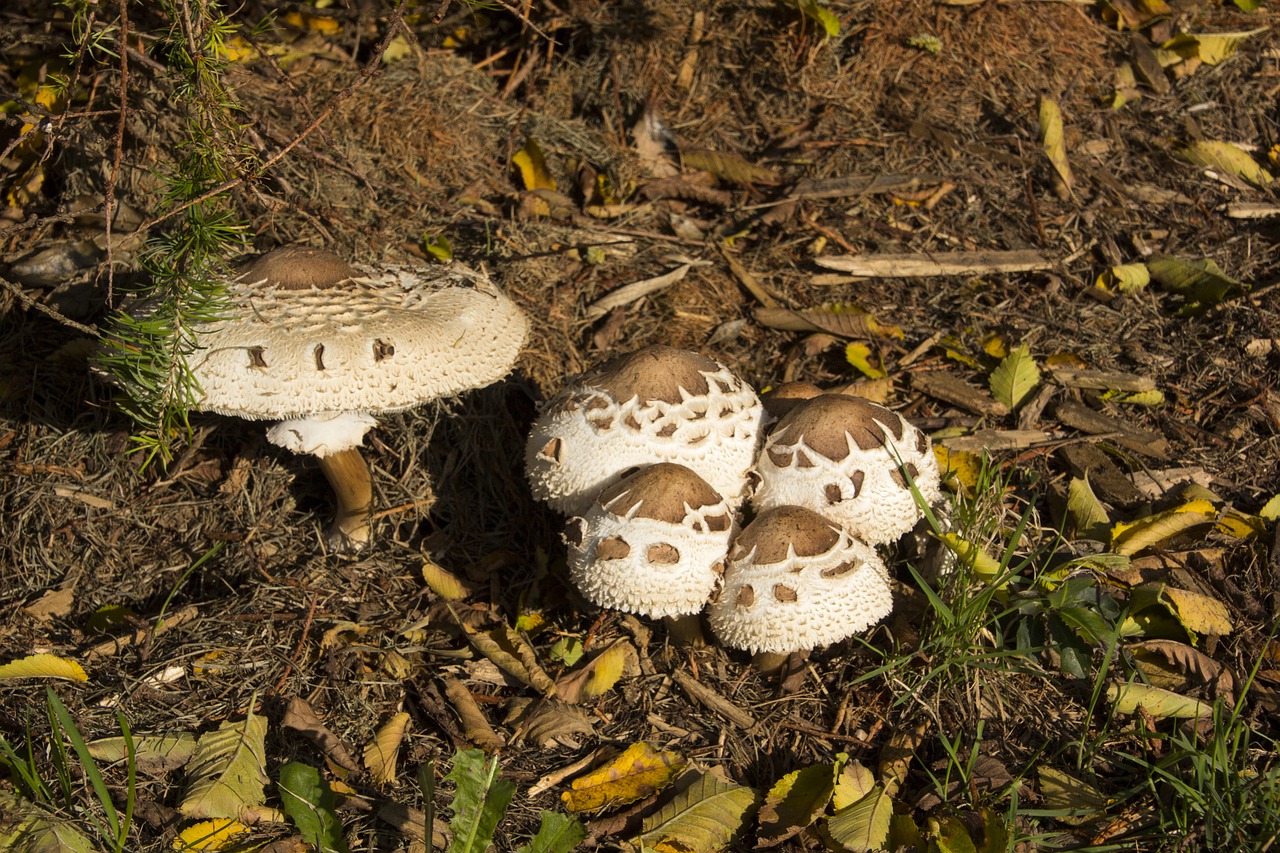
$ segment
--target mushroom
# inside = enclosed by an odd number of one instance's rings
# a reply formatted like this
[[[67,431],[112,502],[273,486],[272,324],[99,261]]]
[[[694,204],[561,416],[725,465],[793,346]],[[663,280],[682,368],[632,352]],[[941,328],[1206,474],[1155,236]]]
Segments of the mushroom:
[[[585,373],[548,401],[532,429],[526,452],[526,469],[534,495],[568,516],[583,515],[601,490],[617,481],[630,468],[661,462],[683,464],[695,471],[736,510],[745,499],[749,473],[760,437],[763,409],[755,392],[727,368],[706,356],[664,346],[651,346],[614,359]]]
[[[914,527],[921,515],[909,485],[913,481],[927,504],[935,504],[941,500],[939,469],[927,436],[893,411],[864,399],[840,394],[823,394],[795,405],[773,428],[758,458],[754,474],[759,481],[751,501],[758,511],[785,505],[807,506],[841,525],[853,535],[872,545],[892,542]]]
[[[527,334],[527,321],[521,310],[480,273],[456,266],[446,271],[400,266],[376,268],[352,265],[331,252],[305,247],[284,247],[259,256],[226,286],[228,307],[218,320],[195,327],[201,349],[187,360],[201,393],[193,408],[246,418],[281,421],[268,431],[268,441],[296,452],[315,454],[335,493],[339,510],[326,540],[332,549],[356,551],[369,542],[372,487],[368,466],[357,449],[380,413],[396,411],[495,382],[509,371]]]
[[[736,525],[728,502],[702,478],[684,465],[661,463],[641,468],[603,490],[582,516],[569,521],[565,537],[570,547],[568,559],[571,579],[585,597],[596,604],[652,618],[663,617],[674,640],[693,644],[703,640],[698,616],[719,579]]]
[[[781,418],[802,401],[821,395],[823,391],[817,386],[811,383],[802,381],[789,381],[774,387],[760,396],[767,414],[771,418],[776,420]]]
[[[864,630],[889,614],[893,604],[888,571],[875,550],[815,511],[800,507],[780,506],[762,512],[740,532],[731,549],[721,587],[707,610],[712,631],[726,646],[750,651],[759,670],[770,674],[781,668],[790,654],[828,645]]]

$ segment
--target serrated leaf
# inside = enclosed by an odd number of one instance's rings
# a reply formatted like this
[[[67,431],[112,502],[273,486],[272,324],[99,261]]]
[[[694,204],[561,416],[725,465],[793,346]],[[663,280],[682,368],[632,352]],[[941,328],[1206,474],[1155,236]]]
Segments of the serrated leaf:
[[[846,361],[870,379],[879,379],[884,378],[888,375],[882,366],[873,365],[871,361],[872,351],[867,345],[859,342],[847,344],[845,351]]]
[[[1147,262],[1152,277],[1166,290],[1180,295],[1187,301],[1189,310],[1197,311],[1220,302],[1229,295],[1247,290],[1245,285],[1226,276],[1211,258],[1191,262],[1165,255],[1152,255]]]
[[[881,322],[860,306],[850,303],[832,303],[817,307],[799,310],[761,307],[752,312],[756,322],[766,327],[789,331],[824,332],[841,337],[852,338],[884,337],[901,340],[905,335],[900,327]]]
[[[198,738],[193,756],[186,767],[187,789],[178,809],[184,816],[195,818],[238,818],[245,809],[261,805],[265,799],[265,741],[267,722],[266,717],[254,715],[251,711],[242,722],[223,722],[219,728]]]
[[[140,770],[159,774],[185,765],[195,752],[196,737],[187,731],[175,734],[135,736],[131,738],[135,762]],[[123,737],[108,737],[89,742],[87,746],[91,755],[97,760],[114,763],[127,760],[130,742]]]
[[[366,769],[375,783],[381,785],[391,785],[396,778],[399,749],[405,735],[411,716],[406,712],[395,713],[378,729],[373,738],[365,748],[362,757]]]
[[[893,802],[881,786],[876,785],[858,801],[833,813],[826,823],[827,832],[840,849],[849,853],[860,853],[881,849],[888,837],[891,817],[893,813]]]
[[[587,835],[586,828],[575,818],[558,812],[542,811],[539,830],[531,841],[518,849],[516,853],[571,853]]]
[[[1132,555],[1146,548],[1161,544],[1195,526],[1213,522],[1218,514],[1212,503],[1206,500],[1193,500],[1171,509],[1131,522],[1121,522],[1114,525],[1111,532],[1112,552],[1123,555]]]
[[[1257,186],[1265,186],[1274,182],[1275,178],[1260,165],[1247,153],[1236,145],[1228,142],[1208,140],[1200,140],[1177,152],[1180,156],[1196,165],[1217,171],[1231,174]]]
[[[573,780],[570,790],[562,793],[561,798],[570,812],[594,811],[639,800],[669,785],[686,765],[686,759],[675,752],[654,750],[649,744],[641,742],[631,745],[620,755],[608,764]]]
[[[492,842],[494,830],[503,816],[515,792],[515,784],[498,776],[498,758],[487,760],[482,750],[468,750],[455,753],[452,767],[445,779],[454,783],[455,789],[452,805],[453,817],[450,822],[453,838],[448,849],[449,853],[485,853]]]
[[[1109,517],[1101,502],[1094,493],[1087,478],[1072,478],[1069,484],[1067,494],[1066,514],[1071,527],[1078,537],[1104,542],[1110,542],[1111,538]]]
[[[914,848],[918,851],[923,851],[928,849],[926,840],[915,822],[910,815],[894,813],[891,817],[886,849],[896,851]]]
[[[1065,147],[1062,116],[1059,108],[1055,101],[1050,98],[1042,96],[1039,100],[1039,127],[1042,146],[1051,164],[1066,190],[1071,193],[1073,185],[1073,177]]]
[[[1148,640],[1127,646],[1148,681],[1154,686],[1172,690],[1191,684],[1202,685],[1213,685],[1218,694],[1230,697],[1234,690],[1234,679],[1230,670],[1206,654],[1185,643],[1169,640]]]
[[[1028,348],[1024,345],[1013,349],[1009,356],[1002,360],[990,376],[989,385],[995,399],[1003,404],[1011,411],[1015,411],[1023,404],[1028,401],[1040,383],[1040,371]]]
[[[591,720],[583,710],[557,699],[537,700],[522,700],[524,707],[518,716],[519,736],[543,748],[553,743],[563,743],[578,735],[593,735],[594,730]]]
[[[838,35],[840,30],[840,23],[839,18],[822,4],[822,0],[793,0],[796,6],[803,14],[816,22],[821,26],[828,37],[834,37]]]
[[[811,825],[826,809],[832,798],[841,764],[806,767],[785,775],[775,783],[766,796],[758,817],[757,844],[762,847],[772,847],[798,834]]]
[[[670,849],[683,849],[700,853],[713,853],[726,847],[746,824],[757,807],[759,795],[754,789],[721,780],[711,773],[704,773],[660,810],[643,821],[641,834],[629,842],[639,849],[653,849],[664,843]]]
[[[290,761],[281,768],[277,786],[284,812],[295,825],[303,839],[321,853],[348,853],[342,825],[336,813],[336,796],[317,768],[298,761]]]
[[[88,675],[80,664],[74,661],[51,654],[34,654],[0,665],[0,679],[43,678],[51,678],[77,682],[88,682]]]
[[[238,844],[237,837],[251,832],[250,827],[233,819],[223,819],[199,822],[187,827],[173,839],[172,848],[179,851],[218,851],[230,846]]]
[[[61,818],[10,792],[0,789],[0,849],[21,853],[95,853],[95,846],[69,821]]]
[[[547,190],[554,191],[556,187],[556,182],[549,174],[542,149],[534,139],[529,138],[523,147],[512,156],[512,163],[519,175],[523,189],[528,191]]]
[[[1100,289],[1117,292],[1126,295],[1130,295],[1140,292],[1149,285],[1151,278],[1150,272],[1144,263],[1134,263],[1122,265],[1112,266],[1098,277],[1096,284]]]
[[[1173,52],[1184,59],[1195,58],[1208,65],[1215,65],[1232,55],[1243,41],[1255,35],[1267,32],[1267,28],[1263,27],[1254,30],[1238,32],[1203,34],[1181,33],[1175,36],[1161,46],[1162,50]]]
[[[1183,719],[1204,718],[1212,715],[1212,705],[1159,688],[1141,684],[1129,683],[1121,685],[1110,685],[1107,690],[1107,698],[1115,704],[1117,714],[1134,714],[1140,706],[1153,716],[1160,719],[1170,718]]]
[[[860,800],[876,786],[875,775],[867,768],[856,760],[846,762],[837,777],[833,792],[832,801],[834,807],[837,811],[848,807]]]

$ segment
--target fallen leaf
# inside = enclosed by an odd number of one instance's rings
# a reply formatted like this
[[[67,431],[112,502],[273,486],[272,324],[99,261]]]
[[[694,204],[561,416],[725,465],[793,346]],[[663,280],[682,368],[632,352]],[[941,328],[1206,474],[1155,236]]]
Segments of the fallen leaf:
[[[740,185],[747,185],[760,183],[775,184],[779,182],[779,176],[771,169],[755,165],[736,154],[702,149],[680,149],[680,159],[684,168],[709,172],[722,182]]]
[[[1147,640],[1126,647],[1155,686],[1171,689],[1184,686],[1190,676],[1195,685],[1209,685],[1230,704],[1234,702],[1234,680],[1230,670],[1206,654],[1185,643],[1172,640]],[[1155,679],[1171,672],[1178,674],[1178,683],[1157,683]],[[1160,663],[1159,670],[1153,665]]]
[[[340,767],[350,772],[358,772],[359,766],[352,757],[344,742],[328,728],[309,703],[300,697],[293,696],[287,704],[280,725],[299,733],[321,750],[325,757]]]
[[[1158,719],[1175,718],[1179,719],[1202,718],[1212,716],[1212,705],[1159,688],[1135,683],[1119,685],[1111,684],[1107,690],[1107,698],[1115,704],[1116,712],[1122,714],[1135,714],[1139,706]]]
[[[1274,182],[1275,178],[1243,150],[1230,142],[1200,140],[1177,152],[1185,159],[1201,167],[1230,174],[1257,186],[1266,186]]]
[[[570,745],[576,741],[576,736],[590,736],[594,734],[594,726],[584,710],[557,699],[535,700],[525,698],[512,704],[513,713],[508,716],[508,724],[516,723],[518,736],[543,748],[556,744]]]
[[[1055,187],[1058,195],[1064,199],[1070,197],[1073,191],[1073,178],[1064,142],[1062,115],[1056,102],[1050,98],[1042,96],[1039,101],[1039,125],[1041,144],[1054,170],[1056,178]]]
[[[848,853],[865,853],[882,849],[888,837],[893,808],[893,800],[880,785],[876,785],[857,801],[833,813],[827,820],[825,825],[827,833],[836,843],[839,849]]]
[[[629,641],[620,639],[615,641],[588,661],[584,666],[562,677],[556,682],[557,696],[570,704],[597,699],[610,689],[625,675],[640,675],[637,651]]]
[[[888,374],[882,367],[871,363],[872,352],[870,347],[863,343],[854,342],[846,345],[845,352],[846,361],[852,366],[861,372],[867,377],[873,380],[886,378]],[[875,361],[880,362],[879,357]]]
[[[1245,285],[1226,276],[1218,266],[1210,259],[1189,262],[1167,255],[1152,255],[1147,262],[1153,278],[1166,290],[1182,296],[1186,302],[1183,313],[1197,313],[1208,307],[1218,303],[1233,293],[1242,293],[1248,289]]]
[[[761,307],[754,310],[753,315],[757,323],[766,327],[790,331],[821,332],[848,338],[884,337],[901,340],[905,335],[900,327],[882,323],[864,309],[856,305],[847,303],[833,303],[814,308],[795,310],[790,309]]]
[[[342,824],[336,812],[337,799],[334,792],[317,768],[298,761],[289,761],[280,768],[277,786],[283,810],[296,827],[306,842],[322,853],[348,853]]]
[[[1194,58],[1208,65],[1215,65],[1232,55],[1243,41],[1253,36],[1267,32],[1267,27],[1239,32],[1194,34],[1190,33],[1180,33],[1164,43],[1160,48],[1184,59]]]
[[[375,733],[373,738],[365,748],[362,756],[364,764],[375,784],[390,785],[395,781],[400,746],[406,733],[410,718],[408,712],[396,712]]]
[[[196,742],[194,753],[186,767],[187,787],[179,807],[183,815],[194,818],[239,818],[246,810],[263,804],[265,800],[265,738],[267,730],[267,718],[250,712],[242,722],[223,722],[218,729],[201,735]]]
[[[746,824],[756,809],[760,797],[754,789],[725,781],[708,772],[702,774],[663,808],[642,822],[642,834],[628,842],[636,850],[665,850],[671,853],[713,853],[726,847]]]
[[[0,680],[28,678],[51,678],[79,682],[88,682],[88,676],[83,667],[77,662],[51,654],[36,654],[15,660],[0,666]]]
[[[1078,537],[1109,543],[1111,539],[1110,522],[1108,515],[1100,500],[1096,496],[1086,478],[1072,478],[1068,486],[1066,513],[1071,527]]]
[[[139,771],[159,775],[185,765],[195,753],[196,737],[187,731],[175,734],[151,735],[135,735],[128,741],[123,737],[109,737],[91,741],[87,745],[90,754],[97,760],[112,763],[126,761],[131,746],[133,750],[133,758]]]
[[[670,784],[686,764],[686,759],[674,752],[666,751],[658,752],[646,743],[634,743],[610,763],[573,780],[570,791],[562,792],[562,799],[567,809],[572,812],[596,811],[642,799]]]
[[[1105,810],[1108,804],[1106,796],[1094,786],[1052,766],[1042,766],[1037,773],[1040,794],[1044,809],[1055,812],[1054,819],[1071,825],[1079,825],[1093,819]]]
[[[1157,546],[1198,525],[1214,522],[1217,516],[1216,508],[1208,500],[1192,500],[1174,508],[1131,522],[1119,522],[1112,527],[1111,536],[1112,552],[1123,555],[1132,555],[1146,548]]]
[[[549,174],[543,153],[539,145],[533,138],[529,138],[523,147],[512,156],[512,162],[521,180],[522,188],[528,191],[547,190],[552,191],[556,190],[556,182]]]
[[[762,847],[775,846],[805,830],[825,812],[835,790],[836,781],[846,757],[833,764],[825,764],[807,767],[787,774],[777,781],[768,792],[758,814],[757,844]]]
[[[1150,282],[1151,276],[1149,270],[1142,262],[1122,265],[1112,266],[1101,274],[1096,281],[1096,285],[1102,290],[1113,291],[1126,295],[1131,295],[1139,292],[1146,288]]]
[[[1014,348],[1009,355],[992,372],[989,379],[989,386],[995,399],[1004,405],[1011,411],[1015,411],[1030,399],[1040,384],[1040,370],[1026,345]]]
[[[187,827],[173,839],[172,849],[182,851],[198,850],[203,851],[216,851],[238,844],[237,837],[251,831],[250,827],[232,819],[202,821]]]

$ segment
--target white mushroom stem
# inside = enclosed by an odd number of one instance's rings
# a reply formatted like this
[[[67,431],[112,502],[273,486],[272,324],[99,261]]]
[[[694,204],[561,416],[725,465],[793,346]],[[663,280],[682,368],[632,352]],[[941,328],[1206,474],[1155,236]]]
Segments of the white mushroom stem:
[[[370,511],[372,500],[372,481],[368,466],[358,449],[354,448],[320,458],[320,467],[334,490],[337,506],[335,519],[326,537],[327,543],[332,550],[340,552],[353,552],[362,549],[371,540]]]
[[[764,676],[773,676],[781,674],[795,652],[759,652],[752,656],[752,662],[755,668]],[[804,650],[803,654],[806,658],[810,650]]]
[[[369,517],[372,500],[372,484],[370,472],[358,449],[365,434],[378,422],[368,413],[357,412],[321,417],[283,421],[268,429],[267,438],[271,443],[297,453],[313,454],[319,458],[321,467],[334,491],[338,507],[337,516],[326,538],[328,546],[336,552],[355,552],[367,545],[371,535]]]

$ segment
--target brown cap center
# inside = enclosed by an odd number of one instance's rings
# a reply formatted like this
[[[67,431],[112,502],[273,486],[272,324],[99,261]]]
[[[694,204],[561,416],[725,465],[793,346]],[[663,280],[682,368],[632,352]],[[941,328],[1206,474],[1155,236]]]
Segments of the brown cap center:
[[[354,277],[357,273],[343,258],[327,250],[298,246],[288,246],[271,251],[259,256],[243,268],[239,276],[240,280],[250,284],[262,283],[286,290],[328,289]]]

